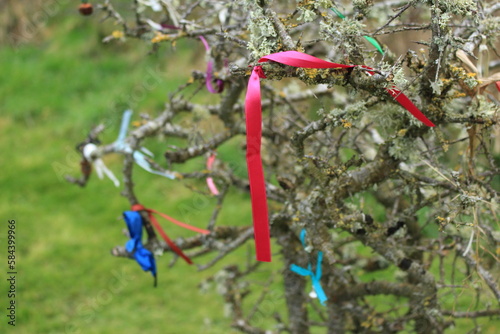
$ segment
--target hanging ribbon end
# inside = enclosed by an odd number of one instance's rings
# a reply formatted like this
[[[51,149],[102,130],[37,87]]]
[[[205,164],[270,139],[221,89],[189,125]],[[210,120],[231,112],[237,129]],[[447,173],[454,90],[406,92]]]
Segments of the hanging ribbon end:
[[[262,262],[271,262],[271,255],[270,244],[269,239],[266,240],[269,241],[265,244],[261,243],[256,243],[256,260]]]

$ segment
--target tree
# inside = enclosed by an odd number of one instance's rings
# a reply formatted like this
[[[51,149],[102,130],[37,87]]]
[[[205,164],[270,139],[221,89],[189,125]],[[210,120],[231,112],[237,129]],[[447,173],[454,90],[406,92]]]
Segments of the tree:
[[[231,307],[234,327],[245,333],[310,333],[313,327],[325,327],[327,333],[442,333],[453,327],[456,319],[468,318],[475,331],[479,330],[477,319],[500,316],[500,289],[498,285],[499,242],[498,213],[500,143],[498,133],[500,64],[496,46],[500,34],[499,5],[494,1],[450,0],[374,1],[333,2],[328,0],[292,1],[132,1],[132,13],[114,8],[110,0],[96,6],[95,15],[101,13],[121,26],[103,41],[135,37],[151,45],[152,53],[183,38],[201,40],[207,49],[207,72],[192,71],[192,81],[172,92],[164,110],[113,143],[103,144],[97,139],[104,126],[95,127],[78,147],[82,155],[82,177],[66,179],[83,187],[90,178],[92,166],[100,173],[107,172],[99,158],[110,153],[124,153],[124,195],[131,205],[140,204],[140,194],[135,193],[132,172],[134,163],[157,174],[187,182],[206,179],[217,202],[205,233],[174,242],[159,241],[152,213],[137,205],[147,234],[147,244],[113,248],[114,256],[133,257],[143,251],[142,268],[151,270],[152,254],[159,251],[190,252],[191,257],[214,252],[213,260],[199,268],[211,267],[254,236],[252,226],[220,226],[217,217],[230,188],[253,193],[254,221],[261,234],[258,247],[266,247],[266,220],[269,216],[271,237],[276,241],[283,266],[284,300],[289,320],[276,313],[276,328],[260,328],[252,316],[266,297],[265,290],[248,315],[243,305],[249,292],[243,283],[248,275],[264,264],[257,261],[246,267],[230,263],[217,279],[223,288],[224,299]],[[168,165],[182,164],[201,156],[209,160],[208,169],[186,173],[172,172],[139,151],[146,137],[161,140],[167,136],[187,139],[185,148],[168,148],[164,156]],[[213,159],[217,148],[230,140],[247,135],[251,180],[241,176],[236,167]],[[181,92],[191,84],[218,94],[205,103],[195,103]],[[201,118],[207,119],[216,133],[194,133],[190,126]],[[266,183],[259,194],[259,154],[262,159]],[[389,307],[380,307],[380,295],[388,296]],[[125,131],[131,114],[125,113],[123,125]],[[262,153],[258,128],[262,123]],[[421,40],[409,43],[409,34]],[[255,84],[246,88],[251,74]],[[397,53],[390,50],[403,47],[407,50]],[[261,102],[263,120],[258,119]],[[256,94],[262,85],[262,97]]]

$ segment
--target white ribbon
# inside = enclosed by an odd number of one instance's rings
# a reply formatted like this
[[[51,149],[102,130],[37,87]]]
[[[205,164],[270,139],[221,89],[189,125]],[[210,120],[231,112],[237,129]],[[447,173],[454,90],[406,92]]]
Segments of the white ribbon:
[[[100,179],[103,179],[104,174],[113,182],[116,187],[119,187],[120,183],[112,171],[107,168],[103,161],[99,158],[93,159],[92,157],[93,153],[97,150],[97,146],[93,143],[89,143],[84,146],[83,150],[83,154],[86,160],[93,163],[97,174]]]

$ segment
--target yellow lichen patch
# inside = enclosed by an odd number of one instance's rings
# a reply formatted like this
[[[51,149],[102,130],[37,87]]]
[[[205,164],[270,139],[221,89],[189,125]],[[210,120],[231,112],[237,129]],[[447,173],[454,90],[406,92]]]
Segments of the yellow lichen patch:
[[[398,131],[397,135],[400,137],[404,137],[408,130],[409,129],[402,129]]]
[[[350,121],[343,119],[341,119],[342,125],[344,128],[348,128],[348,129],[352,127],[352,123]]]
[[[471,78],[472,77],[476,77],[477,75],[477,73],[471,72],[467,73],[466,72],[466,76]]]
[[[436,219],[441,223],[445,223],[447,219],[443,217],[439,216],[437,216]]]
[[[118,39],[120,39],[124,37],[124,33],[123,32],[119,30],[116,30],[112,32],[112,34],[113,38]]]
[[[286,95],[284,91],[280,91],[278,94],[278,96],[282,98],[286,98]]]
[[[304,72],[310,79],[314,79],[318,74],[318,69],[310,68],[303,68]]]
[[[458,98],[465,97],[466,95],[465,93],[461,92],[457,92],[451,97],[454,98]]]
[[[169,40],[170,38],[169,36],[158,32],[157,31],[155,37],[152,38],[151,42],[154,43],[160,43],[160,42]]]

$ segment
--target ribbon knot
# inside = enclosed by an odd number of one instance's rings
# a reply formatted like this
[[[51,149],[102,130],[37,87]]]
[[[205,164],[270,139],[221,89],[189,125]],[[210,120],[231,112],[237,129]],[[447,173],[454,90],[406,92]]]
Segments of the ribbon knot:
[[[256,66],[253,68],[253,72],[255,72],[258,77],[258,78],[262,79],[266,79],[267,78],[261,66]]]
[[[245,107],[247,138],[247,150],[246,157],[248,169],[252,207],[252,211],[257,261],[271,262],[270,238],[266,192],[265,182],[262,164],[261,153],[262,116],[260,78],[266,78],[261,66],[254,66],[248,83],[245,101]],[[296,51],[286,51],[268,55],[259,59],[259,63],[271,61],[294,67],[311,68],[347,68],[362,67],[369,70],[369,75],[373,75],[372,68],[362,65],[350,65],[334,63],[317,58],[313,56]],[[425,125],[432,127],[435,125],[399,90],[394,86],[386,91],[402,106]]]
[[[97,149],[98,149],[96,145],[92,143],[87,143],[83,148],[83,155],[86,161],[93,163],[97,174],[100,180],[105,175],[113,182],[116,187],[119,187],[120,183],[112,171],[108,169],[101,158],[92,159],[92,156]]]
[[[142,243],[142,231],[143,221],[141,216],[138,212],[132,211],[127,211],[122,214],[126,223],[129,233],[131,239],[126,243],[125,248],[127,252],[132,254],[134,258],[144,271],[150,271],[154,278],[154,285],[156,288],[157,282],[157,275],[156,264],[154,256],[151,251],[145,248]]]
[[[152,157],[154,156],[152,152],[143,147],[140,148],[141,152],[137,150],[133,150],[131,146],[125,141],[127,133],[128,126],[130,122],[132,114],[132,110],[126,110],[123,114],[120,130],[117,140],[113,144],[116,151],[127,154],[131,154],[135,162],[142,168],[150,173],[159,175],[171,179],[175,179],[176,177],[175,173],[170,171],[166,171],[164,172],[154,169],[147,157],[146,154]],[[144,152],[145,154],[141,153]]]
[[[316,266],[316,272],[312,271],[312,266],[309,262],[307,269],[298,266],[294,264],[290,265],[290,270],[302,276],[311,276],[312,286],[314,291],[321,304],[324,305],[327,299],[326,295],[321,285],[322,267],[323,252],[319,250],[318,254]],[[305,240],[306,232],[303,228],[300,235],[301,242],[304,248],[306,248]]]
[[[209,234],[210,231],[203,229],[198,228],[185,223],[179,221],[165,214],[152,209],[147,208],[140,204],[136,204],[131,207],[131,211],[144,211],[148,213],[148,217],[152,224],[170,248],[173,251],[182,258],[189,264],[193,264],[192,260],[186,255],[182,251],[168,236],[163,229],[157,220],[154,214],[156,214],[173,223],[184,228],[197,232],[204,234]]]

